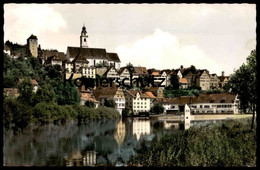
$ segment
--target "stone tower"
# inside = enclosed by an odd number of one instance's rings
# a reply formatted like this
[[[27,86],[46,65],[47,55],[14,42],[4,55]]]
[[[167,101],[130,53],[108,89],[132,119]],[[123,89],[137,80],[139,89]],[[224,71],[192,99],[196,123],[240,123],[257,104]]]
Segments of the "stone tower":
[[[33,57],[37,58],[38,54],[38,41],[37,36],[36,36],[32,34],[27,40],[28,54],[29,55],[30,53]]]
[[[88,47],[87,40],[88,37],[85,25],[82,27],[82,29],[80,39],[80,47],[83,48],[87,48]]]

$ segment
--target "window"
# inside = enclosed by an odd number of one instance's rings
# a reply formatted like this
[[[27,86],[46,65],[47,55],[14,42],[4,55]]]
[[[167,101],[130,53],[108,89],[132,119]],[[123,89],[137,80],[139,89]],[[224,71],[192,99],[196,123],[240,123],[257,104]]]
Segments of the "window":
[[[84,38],[84,42],[86,42],[86,38]]]

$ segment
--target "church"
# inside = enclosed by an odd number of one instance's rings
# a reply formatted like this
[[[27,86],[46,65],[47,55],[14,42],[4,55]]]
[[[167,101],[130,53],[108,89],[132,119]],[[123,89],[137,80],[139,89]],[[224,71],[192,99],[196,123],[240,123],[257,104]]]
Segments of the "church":
[[[117,69],[117,70],[120,69],[120,64],[121,62],[117,54],[118,53],[111,53],[106,51],[106,49],[100,48],[89,48],[87,41],[88,36],[85,25],[84,27],[83,25],[80,37],[80,47],[72,47],[68,46],[67,48],[66,55],[65,67],[66,73],[80,73],[87,76],[91,73],[94,74],[95,68],[108,67],[113,67]]]

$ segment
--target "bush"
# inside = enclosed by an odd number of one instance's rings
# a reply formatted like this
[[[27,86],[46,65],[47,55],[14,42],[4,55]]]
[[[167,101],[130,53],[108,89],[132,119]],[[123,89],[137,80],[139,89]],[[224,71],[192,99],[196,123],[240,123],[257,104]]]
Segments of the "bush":
[[[134,165],[140,164],[144,166],[256,166],[256,130],[250,132],[251,119],[242,119],[240,120],[228,120],[223,123],[219,123],[214,125],[208,125],[205,127],[199,127],[197,128],[193,127],[185,131],[179,131],[175,134],[167,136],[167,134],[157,141],[157,139],[153,140],[150,148],[145,148],[138,151],[138,154],[130,159],[129,164]]]
[[[157,114],[162,114],[164,111],[164,107],[160,104],[159,103],[155,104],[151,109],[151,112]]]

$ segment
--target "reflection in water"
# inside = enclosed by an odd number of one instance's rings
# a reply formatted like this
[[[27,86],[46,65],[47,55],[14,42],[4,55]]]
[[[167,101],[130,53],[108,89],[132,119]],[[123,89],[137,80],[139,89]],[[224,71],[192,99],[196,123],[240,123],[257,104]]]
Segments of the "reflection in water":
[[[125,123],[120,120],[117,125],[116,130],[114,136],[117,143],[121,146],[123,143],[125,137],[126,131],[125,127]]]
[[[72,154],[67,157],[65,157],[66,162],[66,166],[94,166],[96,163],[96,152],[94,151],[87,151],[82,153],[78,150],[77,150],[72,153]]]
[[[159,138],[165,134],[171,134],[181,129],[180,122],[163,121],[151,120],[143,118],[127,118],[122,120],[96,121],[86,123],[79,126],[75,123],[71,122],[59,126],[52,124],[47,124],[43,126],[38,126],[34,125],[28,127],[21,132],[14,134],[13,131],[9,130],[4,131],[4,145],[3,149],[5,166],[49,166],[53,165],[58,166],[87,166],[108,165],[115,166],[126,165],[130,158],[132,156],[136,154],[136,149],[140,147],[143,139],[148,146],[152,138],[156,137]],[[193,122],[192,120],[191,125],[197,124],[202,126],[203,122]]]
[[[180,122],[172,121],[165,121],[163,122],[164,124],[164,128],[166,129],[170,129],[179,130],[180,128]]]
[[[133,126],[132,124],[133,130],[133,135],[136,135],[137,140],[140,140],[140,136],[143,135],[149,135],[151,131],[150,130],[150,120],[148,119],[134,119],[133,122]]]

